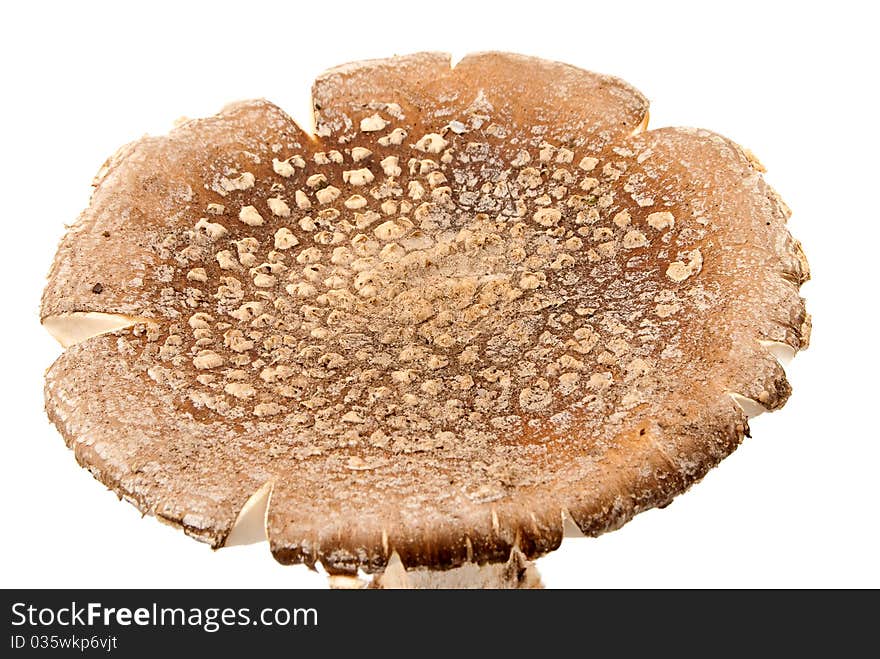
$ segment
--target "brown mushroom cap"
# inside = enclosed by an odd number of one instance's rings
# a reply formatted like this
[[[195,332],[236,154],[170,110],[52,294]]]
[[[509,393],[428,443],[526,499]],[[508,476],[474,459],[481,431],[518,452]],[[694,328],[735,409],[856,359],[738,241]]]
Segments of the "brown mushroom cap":
[[[247,499],[267,482],[273,483],[267,518],[272,552],[282,563],[322,563],[330,573],[379,572],[395,550],[405,566],[445,567],[507,560],[515,546],[529,559],[559,546],[564,512],[588,535],[616,528],[644,509],[668,503],[735,448],[747,431],[747,417],[730,395],[739,394],[773,410],[784,404],[790,389],[768,343],[805,348],[809,323],[798,288],[809,277],[803,253],[785,228],[788,210],[763,180],[759,165],[734,143],[708,131],[672,128],[642,132],[648,102],[620,80],[533,58],[489,52],[468,57],[452,69],[447,55],[424,54],[346,65],[323,74],[314,86],[318,137],[312,139],[268,101],[239,102],[212,118],[187,122],[164,137],[147,137],[123,148],[100,172],[90,206],[61,242],[43,299],[43,322],[62,323],[76,313],[124,314],[137,324],[80,341],[63,353],[47,373],[46,409],[83,466],[142,511],[179,525],[199,539],[221,547]]]

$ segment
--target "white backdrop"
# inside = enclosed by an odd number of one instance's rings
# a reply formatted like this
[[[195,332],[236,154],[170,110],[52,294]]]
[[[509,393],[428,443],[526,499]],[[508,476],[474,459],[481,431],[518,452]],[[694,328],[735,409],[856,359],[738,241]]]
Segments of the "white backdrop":
[[[782,411],[752,420],[753,438],[671,507],[642,514],[622,530],[596,539],[566,540],[560,551],[538,562],[547,585],[559,587],[880,586],[880,533],[875,502],[880,449],[876,419],[877,354],[870,345],[877,335],[880,142],[876,132],[878,47],[868,3],[780,3],[739,1],[719,9],[714,3],[452,2],[267,3],[241,0],[233,3],[11,3],[5,7],[0,36],[2,62],[2,266],[3,286],[2,475],[3,524],[0,587],[170,587],[174,586],[321,587],[325,579],[303,568],[276,565],[264,544],[215,552],[123,504],[78,465],[42,411],[42,377],[61,350],[38,324],[39,297],[58,239],[87,203],[92,174],[118,146],[145,133],[165,133],[177,117],[210,115],[230,100],[267,96],[308,127],[310,83],[322,69],[347,61],[422,50],[446,50],[457,58],[474,50],[511,50],[559,60],[626,79],[651,99],[651,126],[684,125],[714,129],[752,149],[768,168],[767,178],[795,211],[789,227],[805,247],[815,278],[802,289],[814,318],[813,345],[787,369],[796,392]]]

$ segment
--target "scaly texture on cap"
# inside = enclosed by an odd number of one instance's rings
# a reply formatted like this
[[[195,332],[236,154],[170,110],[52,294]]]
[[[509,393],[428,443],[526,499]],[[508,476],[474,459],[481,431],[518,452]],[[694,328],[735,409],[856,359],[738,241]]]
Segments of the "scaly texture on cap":
[[[616,528],[640,511],[669,502],[735,448],[749,428],[734,393],[774,410],[785,402],[790,387],[768,344],[805,348],[809,323],[798,288],[809,277],[803,253],[785,228],[788,210],[764,181],[757,162],[731,141],[707,131],[671,128],[643,132],[648,102],[620,80],[533,58],[489,52],[467,57],[452,69],[447,55],[423,54],[347,65],[322,74],[313,88],[318,133],[313,140],[279,109],[266,101],[237,103],[211,118],[186,122],[164,137],[147,137],[122,149],[99,173],[90,206],[62,240],[43,299],[42,319],[63,322],[85,313],[126,314],[134,325],[79,342],[63,353],[46,375],[47,411],[82,465],[126,500],[214,546],[222,546],[246,500],[267,482],[273,483],[267,521],[272,552],[282,563],[322,563],[330,573],[380,572],[395,551],[404,565],[447,569],[467,563],[506,562],[515,547],[530,559],[558,547],[565,513],[588,535]]]

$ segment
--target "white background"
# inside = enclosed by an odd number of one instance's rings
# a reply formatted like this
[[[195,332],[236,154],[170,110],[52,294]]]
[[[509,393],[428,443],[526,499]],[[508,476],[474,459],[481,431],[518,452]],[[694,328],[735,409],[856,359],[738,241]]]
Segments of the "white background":
[[[870,3],[713,3],[571,3],[390,2],[379,0],[304,3],[239,1],[234,3],[7,3],[0,29],[2,75],[2,211],[2,383],[0,587],[166,587],[178,586],[319,587],[325,579],[302,568],[276,565],[264,544],[215,552],[123,504],[78,465],[42,411],[42,375],[61,350],[38,324],[39,297],[58,239],[87,202],[92,174],[114,149],[146,132],[165,133],[176,117],[210,115],[230,100],[267,96],[308,127],[310,83],[322,69],[347,61],[429,49],[451,51],[456,58],[475,50],[513,50],[624,77],[652,99],[651,126],[686,125],[716,129],[755,151],[769,169],[767,177],[795,211],[789,227],[804,245],[815,279],[802,289],[814,318],[813,346],[788,368],[795,391],[785,410],[753,420],[753,438],[671,507],[642,514],[622,530],[596,539],[566,540],[561,550],[538,562],[548,586],[689,587],[880,586],[877,486],[880,475],[880,433],[877,429],[877,279],[880,266],[880,144],[877,137],[877,18],[868,15]]]

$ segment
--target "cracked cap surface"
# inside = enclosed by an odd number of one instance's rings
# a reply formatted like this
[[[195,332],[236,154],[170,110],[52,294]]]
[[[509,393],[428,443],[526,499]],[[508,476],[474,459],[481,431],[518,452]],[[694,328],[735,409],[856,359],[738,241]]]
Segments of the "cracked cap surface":
[[[668,128],[643,132],[648,104],[639,92],[617,79],[538,59],[499,53],[471,54],[452,69],[447,55],[426,53],[344,65],[321,75],[313,87],[317,132],[309,137],[281,110],[265,100],[236,103],[212,118],[189,121],[165,136],[144,138],[121,149],[99,172],[90,206],[61,241],[43,298],[43,321],[83,312],[127,314],[143,322],[79,342],[64,352],[46,374],[46,409],[83,467],[134,505],[217,547],[222,546],[247,498],[267,482],[273,483],[267,518],[272,553],[282,562],[322,563],[331,574],[381,570],[395,550],[407,566],[450,568],[466,562],[505,562],[515,546],[531,559],[560,545],[564,510],[587,535],[616,528],[638,512],[670,501],[734,449],[747,431],[747,418],[728,394],[738,393],[774,410],[790,393],[783,370],[760,341],[805,348],[810,324],[797,289],[809,276],[802,252],[785,227],[789,211],[764,181],[754,158],[728,139],[703,130]]]

